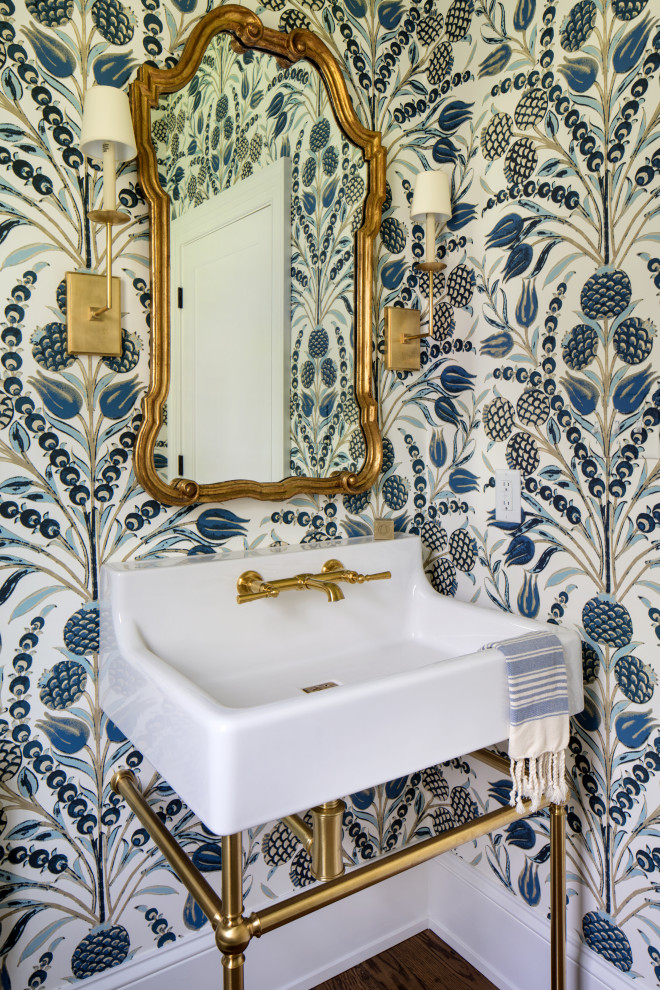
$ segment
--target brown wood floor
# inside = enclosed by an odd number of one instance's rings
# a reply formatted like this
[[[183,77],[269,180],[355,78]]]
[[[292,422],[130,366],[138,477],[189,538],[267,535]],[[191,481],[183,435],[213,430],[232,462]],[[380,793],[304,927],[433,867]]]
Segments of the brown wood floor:
[[[413,937],[332,979],[317,986],[314,990],[496,990],[493,984],[478,972],[433,933],[427,930]]]

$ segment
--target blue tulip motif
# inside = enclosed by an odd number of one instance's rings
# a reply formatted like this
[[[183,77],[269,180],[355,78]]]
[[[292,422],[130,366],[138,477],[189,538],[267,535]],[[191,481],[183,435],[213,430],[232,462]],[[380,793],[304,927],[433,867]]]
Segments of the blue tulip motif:
[[[460,420],[460,416],[453,401],[448,396],[439,396],[434,403],[435,414],[439,419],[452,425],[457,426]]]
[[[524,226],[524,220],[520,215],[513,213],[509,213],[500,219],[488,235],[486,244],[487,248],[508,248],[514,245],[518,241],[522,234]]]
[[[393,290],[398,288],[405,274],[408,267],[408,262],[404,259],[398,258],[384,265],[381,271],[381,280],[385,288]]]
[[[515,313],[517,322],[523,327],[528,328],[533,324],[537,317],[538,313],[538,298],[534,282],[530,279],[524,279],[520,297],[517,304]]]
[[[657,724],[650,710],[646,712],[624,712],[615,719],[615,729],[618,740],[628,749],[637,750],[644,746]]]
[[[464,468],[457,468],[449,474],[449,486],[452,492],[457,495],[463,495],[478,489],[478,476],[472,472]]]
[[[566,60],[559,68],[569,87],[573,92],[581,94],[587,92],[593,85],[596,80],[599,69],[598,63],[593,58],[586,56],[582,56],[572,60]]]
[[[646,398],[655,379],[654,373],[650,369],[646,369],[623,379],[614,390],[612,401],[615,409],[624,416],[637,411]]]
[[[502,358],[507,356],[511,351],[513,347],[513,340],[511,334],[504,330],[491,335],[484,340],[480,348],[480,354],[495,358]]]
[[[429,446],[429,455],[432,462],[436,468],[440,468],[445,464],[447,457],[447,446],[441,431],[434,431]]]
[[[35,723],[45,734],[56,751],[68,755],[72,755],[80,751],[86,745],[90,732],[89,725],[77,718],[69,716],[55,718],[49,714],[44,720],[39,720]]]
[[[511,46],[505,43],[498,46],[492,50],[488,56],[480,63],[479,67],[478,76],[482,77],[498,75],[505,69],[510,60],[512,52]]]
[[[284,104],[284,93],[281,91],[277,91],[273,97],[266,110],[266,116],[270,118],[278,116],[282,109]]]
[[[536,618],[539,612],[540,606],[540,596],[535,575],[526,572],[524,578],[522,587],[518,595],[517,601],[519,612],[523,615],[529,618]]]
[[[409,778],[405,776],[388,782],[385,786],[385,792],[388,799],[393,800],[400,796],[405,788]]]
[[[38,392],[48,412],[56,419],[70,419],[78,415],[82,407],[83,396],[71,383],[62,378],[58,379],[51,379],[40,373],[37,377],[30,379],[30,382]]]
[[[377,11],[378,20],[384,29],[389,31],[395,30],[400,22],[404,12],[404,3],[400,0],[379,0]]]
[[[579,379],[570,375],[566,375],[562,382],[568,396],[570,403],[579,414],[586,417],[592,414],[597,407],[600,396],[598,388],[590,381],[581,378]]]
[[[477,209],[475,205],[465,202],[457,202],[452,208],[452,215],[450,219],[447,223],[447,228],[453,232],[460,230],[475,219],[477,215]]]
[[[522,849],[528,850],[533,848],[536,841],[536,837],[533,829],[528,821],[523,819],[513,823],[507,827],[506,831],[507,837],[507,843]]]
[[[125,86],[132,74],[137,64],[128,52],[101,55],[93,62],[93,71],[95,82],[99,85],[106,85],[121,89]]]
[[[588,733],[596,732],[601,724],[601,714],[599,709],[591,698],[587,694],[585,701],[583,711],[575,716],[576,723]]]
[[[525,242],[517,245],[511,250],[504,269],[504,280],[507,281],[516,276],[521,275],[527,270],[531,263],[533,258],[533,249],[530,243]]]
[[[458,100],[450,103],[444,107],[439,116],[438,121],[438,126],[440,130],[448,133],[453,133],[471,118],[471,109],[474,104]]]
[[[351,803],[359,810],[364,811],[372,805],[375,798],[375,788],[369,788],[355,793],[350,796]]]
[[[201,873],[219,871],[222,867],[222,853],[220,844],[213,842],[206,842],[196,848],[191,857],[194,864]]]
[[[218,508],[203,511],[196,521],[196,527],[201,536],[214,542],[223,542],[233,537],[243,537],[246,533],[245,524],[249,521],[239,517],[229,510]]]
[[[637,24],[620,40],[614,51],[612,63],[616,73],[627,73],[634,68],[643,54],[654,23],[653,18],[648,12],[643,19]]]
[[[109,419],[116,420],[125,418],[133,407],[143,387],[138,383],[137,376],[128,381],[123,381],[109,385],[101,393],[99,399],[99,407],[103,415]]]
[[[206,916],[197,904],[191,894],[188,894],[185,903],[183,913],[183,920],[186,927],[190,930],[199,930],[206,924],[208,920]]]
[[[43,32],[33,26],[29,26],[23,29],[33,47],[38,61],[45,71],[54,77],[62,79],[70,77],[75,71],[77,64],[76,58],[70,47],[62,41],[60,37]]]
[[[457,365],[450,365],[444,367],[440,375],[440,382],[445,391],[451,395],[457,396],[464,391],[474,389],[473,382],[476,376],[469,373],[463,368]]]
[[[510,779],[501,779],[490,784],[488,791],[488,795],[503,806],[509,806],[511,797],[512,783]]]
[[[522,896],[530,906],[534,906],[539,903],[541,895],[541,889],[538,874],[538,866],[531,860],[527,859],[518,880],[518,887]]]
[[[457,151],[451,139],[446,137],[442,137],[434,144],[432,155],[435,162],[439,164],[452,164],[456,161],[457,155]]]
[[[516,31],[525,31],[529,26],[533,20],[536,9],[536,0],[518,0],[514,11],[513,20],[513,26]]]
[[[507,565],[524,565],[528,563],[534,558],[535,548],[534,542],[528,536],[519,534],[510,543],[506,551],[506,561]]]

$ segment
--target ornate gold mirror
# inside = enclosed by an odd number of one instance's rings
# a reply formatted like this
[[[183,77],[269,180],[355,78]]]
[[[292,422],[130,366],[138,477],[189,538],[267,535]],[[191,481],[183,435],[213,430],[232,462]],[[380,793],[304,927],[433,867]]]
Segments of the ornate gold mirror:
[[[143,64],[131,89],[140,181],[151,212],[151,380],[135,450],[135,472],[143,487],[162,502],[178,505],[243,497],[277,500],[304,493],[358,492],[373,485],[383,457],[372,377],[373,246],[385,193],[385,154],[379,134],[365,129],[357,119],[339,65],[322,41],[306,29],[287,34],[266,28],[253,12],[228,4],[209,13],[196,25],[176,67],[167,70]],[[247,480],[253,463],[259,478]],[[192,460],[198,472],[185,470]]]

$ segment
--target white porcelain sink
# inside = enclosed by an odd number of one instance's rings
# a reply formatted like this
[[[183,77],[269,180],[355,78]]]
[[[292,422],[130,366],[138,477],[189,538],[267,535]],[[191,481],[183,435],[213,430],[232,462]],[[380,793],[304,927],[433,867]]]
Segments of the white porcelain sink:
[[[498,742],[508,737],[508,695],[504,660],[498,651],[483,646],[542,626],[532,620],[456,601],[433,592],[422,570],[420,539],[404,535],[393,541],[352,540],[290,548],[104,567],[101,625],[101,700],[107,713],[210,829],[221,835],[237,832]],[[345,600],[331,603],[319,590],[285,591],[277,598],[236,604],[236,582],[240,573],[250,568],[273,580],[303,572],[318,573],[331,557],[364,574],[390,570],[392,579],[359,585],[342,584]],[[564,644],[568,660],[570,711],[577,713],[583,708],[580,643],[576,632],[551,626]],[[307,694],[303,688],[333,681],[338,686]]]

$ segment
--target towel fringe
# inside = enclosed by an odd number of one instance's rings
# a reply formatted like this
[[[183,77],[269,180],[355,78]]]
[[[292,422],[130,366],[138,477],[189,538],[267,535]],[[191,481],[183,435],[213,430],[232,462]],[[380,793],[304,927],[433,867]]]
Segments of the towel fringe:
[[[514,760],[510,760],[512,783],[510,804],[519,814],[524,811],[522,800],[528,797],[531,801],[531,812],[537,811],[544,797],[554,804],[565,804],[568,794],[565,773],[565,750],[554,753],[545,753],[537,757]]]

